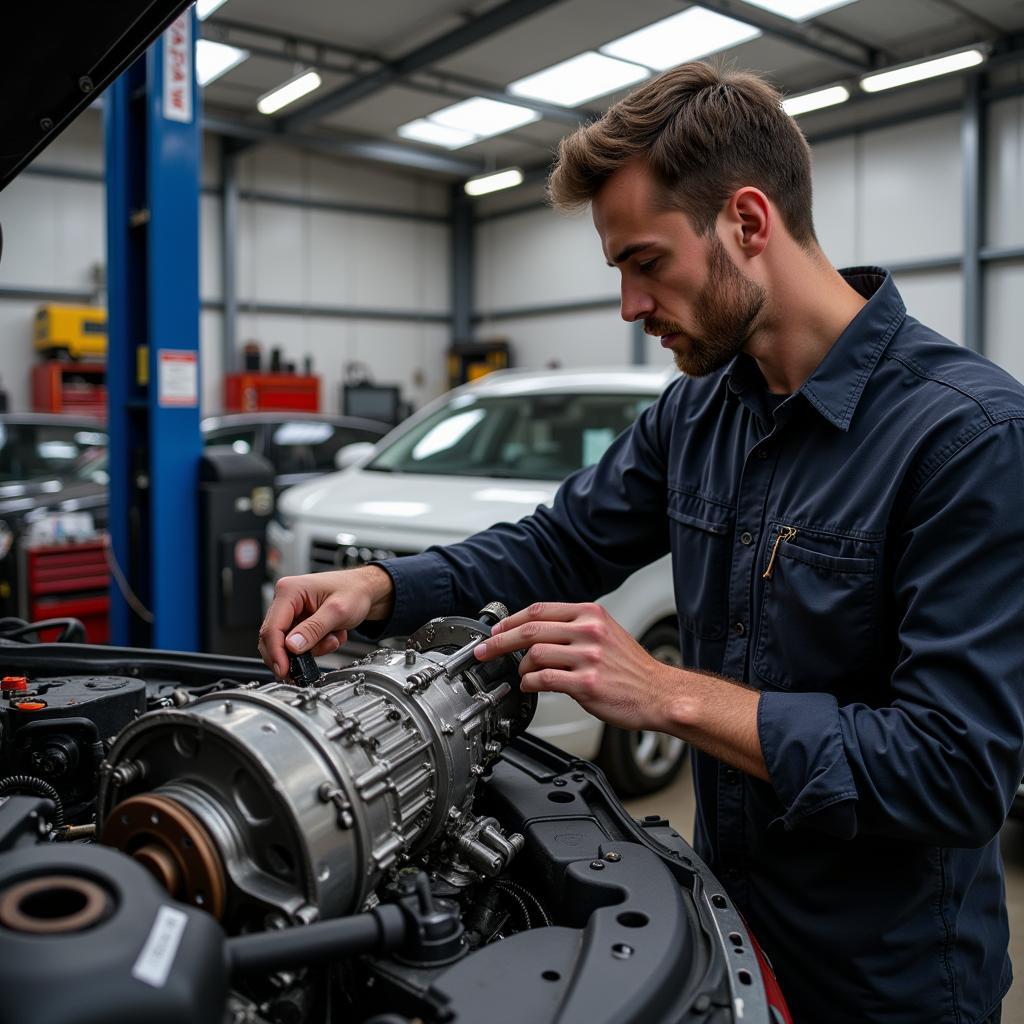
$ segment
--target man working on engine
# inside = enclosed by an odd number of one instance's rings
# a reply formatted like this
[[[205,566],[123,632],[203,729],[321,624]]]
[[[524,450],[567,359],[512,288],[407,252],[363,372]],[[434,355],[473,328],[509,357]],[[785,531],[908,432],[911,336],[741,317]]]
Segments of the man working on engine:
[[[660,337],[684,372],[595,465],[566,480],[551,507],[451,546],[351,571],[283,579],[261,631],[261,652],[280,676],[287,670],[286,649],[331,652],[355,625],[400,635],[428,616],[474,609],[495,594],[520,611],[501,624],[477,657],[528,647],[521,671],[524,689],[562,691],[614,726],[670,732],[693,744],[697,809],[695,843],[765,946],[799,1024],[994,1022],[1011,977],[998,833],[1021,775],[1024,740],[1024,388],[1002,371],[909,318],[890,275],[873,267],[836,272],[817,245],[812,222],[809,150],[774,90],[759,78],[695,63],[680,66],[644,86],[563,141],[549,184],[551,199],[562,210],[590,206],[606,259],[621,273],[622,316]],[[658,664],[592,600],[671,550],[685,670]]]

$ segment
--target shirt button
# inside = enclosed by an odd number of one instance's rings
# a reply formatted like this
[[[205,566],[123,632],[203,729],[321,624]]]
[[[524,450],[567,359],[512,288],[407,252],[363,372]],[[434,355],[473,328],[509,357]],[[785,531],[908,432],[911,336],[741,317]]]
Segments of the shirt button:
[[[725,780],[727,783],[734,784],[740,781],[740,774],[738,770],[733,768],[727,768],[724,774]]]
[[[770,453],[768,447],[763,447],[758,450],[757,455],[758,458],[763,460],[768,458]]]
[[[738,636],[742,636],[746,633],[746,628],[743,622],[736,622],[733,627],[734,633]]]
[[[748,546],[752,543],[753,539],[752,534],[748,531],[743,531],[740,535],[740,540],[742,544]]]

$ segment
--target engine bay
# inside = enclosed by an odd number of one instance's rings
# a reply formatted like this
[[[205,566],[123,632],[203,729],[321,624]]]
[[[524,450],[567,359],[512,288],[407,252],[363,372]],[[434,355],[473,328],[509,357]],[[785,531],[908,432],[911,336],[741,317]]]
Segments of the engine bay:
[[[663,817],[632,820],[596,768],[527,734],[537,697],[518,689],[518,654],[482,665],[471,651],[507,611],[492,603],[475,618],[449,617],[429,621],[399,649],[382,647],[344,668],[322,672],[309,655],[294,659],[289,683],[277,680],[256,660],[0,639],[0,977],[8,982],[0,1022],[66,1024],[181,1021],[251,1024],[576,1021],[777,1021],[755,944],[720,884]]]

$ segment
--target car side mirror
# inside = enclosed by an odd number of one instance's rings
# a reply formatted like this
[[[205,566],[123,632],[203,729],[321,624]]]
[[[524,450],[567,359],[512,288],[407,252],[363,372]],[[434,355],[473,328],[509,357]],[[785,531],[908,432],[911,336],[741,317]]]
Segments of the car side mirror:
[[[336,469],[341,470],[346,469],[367,457],[374,450],[375,444],[368,442],[357,442],[342,446],[336,451],[334,461]]]

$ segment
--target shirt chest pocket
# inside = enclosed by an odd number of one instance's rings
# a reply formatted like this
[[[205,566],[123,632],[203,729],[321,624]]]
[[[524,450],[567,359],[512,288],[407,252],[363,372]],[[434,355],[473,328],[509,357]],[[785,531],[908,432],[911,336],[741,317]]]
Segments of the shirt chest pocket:
[[[791,527],[772,521],[768,532],[769,548],[759,571],[760,615],[752,662],[753,670],[761,680],[779,689],[827,691],[840,695],[864,682],[863,673],[870,671],[876,662],[878,647],[877,599],[879,550],[876,543]]]
[[[680,626],[703,639],[721,639],[726,631],[727,595],[734,513],[731,508],[695,495],[670,490],[668,500],[668,510],[676,603]]]

